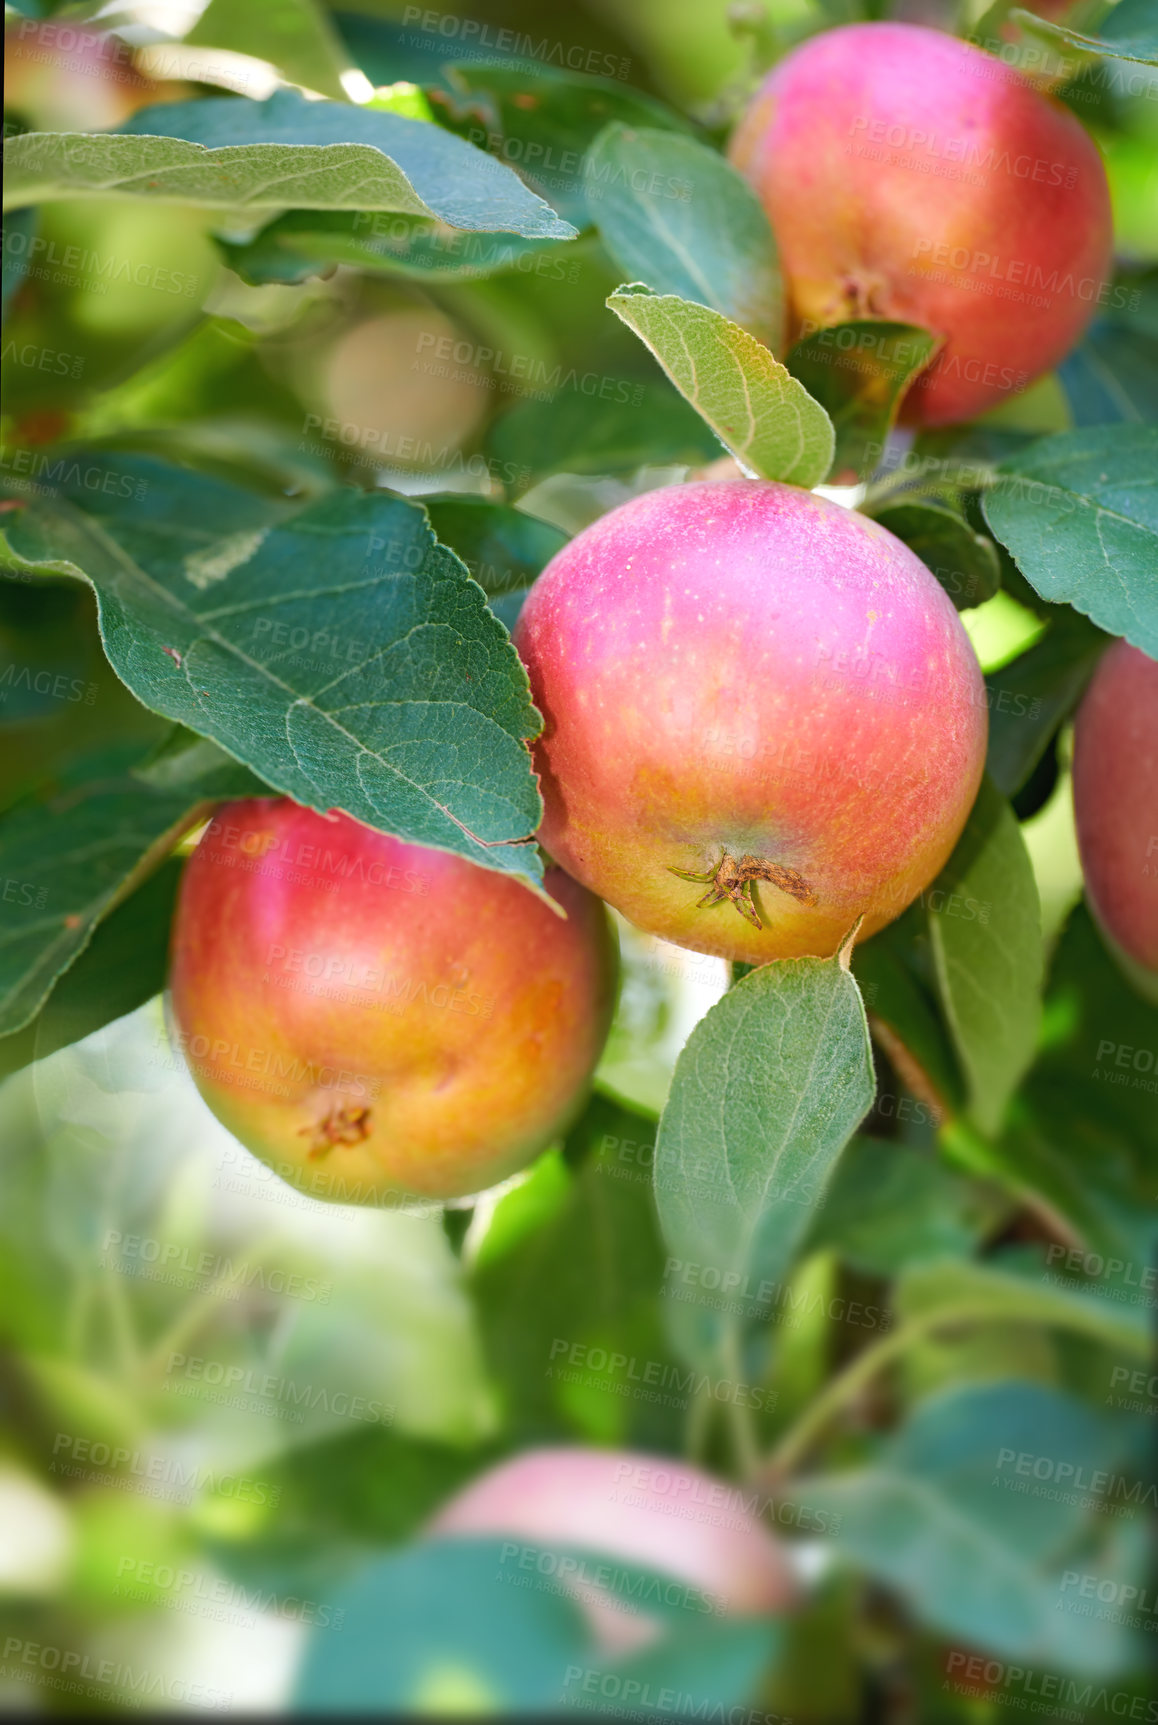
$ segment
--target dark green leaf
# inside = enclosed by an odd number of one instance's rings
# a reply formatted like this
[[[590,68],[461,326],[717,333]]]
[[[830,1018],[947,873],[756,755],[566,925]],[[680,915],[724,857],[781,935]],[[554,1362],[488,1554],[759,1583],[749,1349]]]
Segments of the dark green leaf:
[[[864,1011],[856,985],[839,958],[785,960],[759,968],[738,981],[694,1029],[677,1063],[669,1100],[661,1119],[655,1157],[655,1188],[660,1221],[669,1254],[687,1263],[710,1267],[725,1292],[781,1280],[807,1231],[839,1154],[872,1102],[874,1079]],[[697,1357],[715,1351],[726,1324],[708,1304],[686,1313]]]
[[[1074,710],[1107,643],[1105,635],[1072,610],[1057,613],[1045,634],[1022,654],[986,677],[989,723],[987,771],[998,791],[1011,798],[1025,785],[1058,728]]]
[[[23,280],[30,261],[30,247],[38,226],[38,213],[35,207],[28,206],[18,210],[5,211],[3,221],[2,264],[2,289],[0,293],[3,320],[6,321],[10,302]]]
[[[760,341],[716,311],[673,295],[656,295],[633,283],[608,297],[607,304],[641,338],[679,389],[745,469],[753,476],[811,487],[823,481],[831,466],[834,444],[833,427],[825,411]]]
[[[665,104],[615,79],[495,63],[459,63],[448,70],[449,91],[429,89],[429,99],[456,131],[473,145],[490,151],[515,167],[530,186],[579,229],[588,223],[588,194],[591,189],[603,190],[608,182],[586,152],[597,136],[610,122],[618,121],[630,126],[686,131],[686,122]]]
[[[809,1250],[835,1249],[844,1262],[866,1273],[889,1276],[911,1264],[953,1256],[963,1257],[974,1249],[994,1210],[972,1183],[948,1170],[939,1161],[904,1144],[859,1137],[852,1141],[837,1167],[824,1206],[808,1239]]]
[[[919,326],[893,321],[856,320],[814,331],[797,342],[787,356],[787,368],[827,411],[835,428],[834,481],[867,480],[877,465],[907,388],[937,353],[942,338]]]
[[[975,533],[961,514],[940,501],[924,500],[891,504],[871,511],[876,520],[908,545],[924,561],[952,599],[958,611],[980,605],[995,595],[1000,585],[1000,565],[995,545],[987,536]]]
[[[426,495],[421,499],[439,541],[453,550],[491,600],[528,588],[551,558],[567,543],[567,535],[557,528],[511,506],[461,494]]]
[[[6,197],[15,205],[65,197],[141,196],[247,212],[289,208],[392,210],[441,219],[453,227],[561,239],[573,237],[573,229],[524,186],[511,169],[432,124],[381,111],[307,98],[284,89],[263,102],[223,97],[142,109],[119,134],[29,133],[9,142],[6,163]]]
[[[841,1556],[898,1591],[918,1620],[945,1635],[996,1655],[1084,1672],[1115,1670],[1128,1655],[1130,1636],[1114,1626],[1059,1609],[1064,1570],[1077,1567],[1081,1540],[1096,1522],[1084,1506],[1094,1474],[1113,1475],[1125,1444],[1111,1423],[1071,1397],[1036,1384],[1010,1382],[953,1388],[924,1402],[865,1469],[807,1480],[805,1503],[838,1519],[833,1541]],[[1022,1455],[1030,1457],[1028,1476],[1018,1463]],[[1034,1476],[1034,1463],[1050,1471]],[[1087,1489],[1065,1489],[1081,1480]]]
[[[917,1094],[935,1096],[941,1109],[954,1113],[964,1105],[965,1095],[961,1071],[950,1036],[939,1009],[924,906],[918,903],[866,942],[856,945],[852,968],[862,991],[875,1038],[881,1042],[898,1074]]]
[[[170,927],[182,864],[170,858],[98,924],[89,943],[61,977],[37,1015],[20,1030],[0,1038],[0,1078],[86,1036],[115,1019],[132,1011],[163,990],[167,966]]]
[[[520,1218],[527,1188],[519,1188],[500,1202],[473,1279],[484,1345],[517,1440],[582,1439],[677,1452],[695,1388],[672,1358],[663,1333],[659,1305],[664,1259],[651,1188],[656,1124],[645,1117],[596,1094],[566,1142],[573,1173],[561,1169],[555,1177],[547,1217],[529,1228]],[[501,1241],[517,1227],[521,1230],[505,1250]]]
[[[16,551],[33,524],[64,548],[97,591],[105,649],[119,674],[145,704],[215,741],[272,787],[321,812],[335,807],[408,840],[458,852],[487,867],[538,882],[542,869],[535,846],[523,842],[539,822],[539,800],[525,743],[538,729],[525,675],[504,631],[453,554],[436,544],[422,506],[385,492],[328,494],[286,519],[221,535],[221,519],[206,509],[215,489],[230,504],[227,487],[156,463],[139,465],[150,473],[139,512],[102,497],[83,513],[65,504],[30,506],[12,531]]]
[[[557,469],[584,474],[605,474],[628,471],[646,464],[701,464],[719,458],[722,447],[702,418],[666,380],[633,385],[630,401],[607,400],[570,393],[553,402],[528,402],[497,419],[488,444],[496,460],[529,476]]]
[[[1038,1032],[1043,962],[1040,911],[1034,873],[1016,818],[994,787],[984,780],[964,831],[950,859],[926,896],[930,940],[940,998],[968,1084],[970,1112],[985,1132],[997,1130],[1010,1096],[1032,1057]]]
[[[293,210],[281,215],[248,242],[217,241],[226,262],[247,282],[258,285],[273,282],[292,284],[332,272],[339,265],[426,281],[479,279],[513,268],[531,269],[551,280],[567,280],[577,266],[569,253],[511,233],[479,233],[397,212]]]
[[[1158,419],[1158,339],[1133,330],[1126,325],[1101,319],[1093,325],[1083,340],[1058,367],[1058,376],[1065,392],[1075,427],[1081,428],[1120,421],[1152,423]]]
[[[982,498],[986,522],[1012,553],[1023,573],[1042,598],[1054,602],[1066,601],[1112,635],[1124,636],[1152,656],[1158,656],[1158,427],[1120,424],[1076,431],[1042,439],[1002,463],[998,482]]]
[[[197,799],[183,793],[157,794],[119,769],[103,773],[97,760],[91,778],[45,799],[28,799],[0,817],[0,878],[6,903],[5,925],[0,935],[0,1033],[9,1034],[30,1023],[46,1001],[55,982],[85,949],[98,922],[159,862],[194,819]]]
[[[710,306],[776,351],[783,337],[783,295],[774,236],[761,204],[746,181],[717,153],[691,138],[669,131],[646,130],[617,122],[607,127],[593,143],[587,162],[589,208],[604,245],[627,279],[645,283],[651,290]]]

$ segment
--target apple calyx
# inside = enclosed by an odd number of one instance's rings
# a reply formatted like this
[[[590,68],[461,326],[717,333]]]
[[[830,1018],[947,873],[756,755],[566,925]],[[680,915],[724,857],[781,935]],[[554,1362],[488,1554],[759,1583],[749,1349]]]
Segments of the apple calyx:
[[[738,862],[725,850],[719,864],[707,873],[701,874],[674,868],[668,870],[680,878],[699,883],[709,883],[709,889],[697,902],[697,908],[709,908],[726,900],[732,903],[738,912],[757,929],[763,929],[763,924],[755,907],[752,891],[755,880],[766,881],[806,906],[815,906],[818,902],[817,895],[798,871],[767,859],[744,854]]]

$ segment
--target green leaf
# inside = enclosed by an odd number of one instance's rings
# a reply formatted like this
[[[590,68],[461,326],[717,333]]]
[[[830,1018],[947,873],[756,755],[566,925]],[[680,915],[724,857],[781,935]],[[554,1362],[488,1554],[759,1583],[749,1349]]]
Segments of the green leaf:
[[[507,1421],[517,1442],[582,1439],[662,1451],[678,1450],[695,1387],[673,1359],[663,1333],[659,1306],[664,1260],[652,1193],[655,1123],[597,1094],[567,1138],[562,1191],[554,1190],[547,1217],[503,1247],[502,1237],[525,1206],[525,1187],[500,1201],[472,1280],[484,1348],[502,1394]]]
[[[947,1261],[920,1264],[907,1268],[893,1288],[893,1306],[899,1318],[932,1319],[940,1312],[968,1312],[968,1321],[1043,1324],[1087,1336],[1120,1354],[1147,1357],[1150,1347],[1148,1314],[1143,1306],[1130,1307],[1082,1290],[1072,1290],[1060,1285],[1037,1263],[977,1262],[962,1257]]]
[[[541,810],[526,743],[538,731],[524,670],[484,596],[451,552],[437,545],[422,506],[386,492],[334,491],[287,517],[213,538],[222,521],[211,501],[236,506],[233,490],[203,476],[141,461],[147,492],[137,507],[95,493],[86,514],[65,503],[30,505],[12,530],[17,551],[25,533],[77,546],[76,566],[96,589],[105,650],[119,675],[146,705],[214,740],[271,786],[320,811],[339,807],[368,824],[538,883],[542,865],[529,839]]]
[[[987,773],[1003,796],[1014,797],[1029,778],[1061,724],[1076,707],[1107,643],[1107,637],[1074,611],[1061,611],[1052,619],[1046,633],[1021,654],[986,677],[989,724]]]
[[[157,865],[196,818],[196,797],[155,793],[114,765],[102,774],[97,760],[91,778],[41,800],[27,799],[0,817],[0,878],[6,903],[5,925],[0,934],[0,1034],[9,1034],[30,1023],[43,1006],[57,980],[86,948],[96,926]]]
[[[961,514],[941,501],[925,500],[903,501],[867,511],[922,559],[952,599],[957,610],[964,610],[985,603],[1000,587],[1000,563],[995,546],[987,536],[975,533]]]
[[[929,945],[927,918],[919,902],[866,942],[858,943],[853,956],[853,970],[863,995],[875,1039],[883,1045],[899,1076],[918,1094],[935,1096],[941,1109],[955,1114],[964,1104],[963,1079],[953,1045],[939,1007]]]
[[[655,1189],[661,1227],[670,1257],[712,1269],[725,1293],[781,1280],[808,1230],[838,1156],[873,1100],[874,1078],[864,1011],[855,982],[840,958],[784,960],[754,970],[737,983],[694,1029],[676,1066],[670,1097],[661,1119],[655,1155]],[[703,1342],[718,1341],[721,1325],[707,1304],[690,1317]]]
[[[1111,635],[1123,636],[1153,657],[1158,657],[1158,427],[1123,424],[1078,430],[1040,440],[1002,463],[996,485],[982,497],[987,525],[1008,548],[1028,581],[1046,601],[1068,602]]]
[[[456,228],[512,232],[536,238],[570,239],[575,231],[522,184],[512,169],[433,125],[385,112],[307,98],[286,89],[259,103],[242,97],[159,105],[138,112],[120,134],[30,133],[8,141],[4,197],[13,206],[66,197],[146,197],[245,212],[299,208],[370,211],[393,210],[439,219]]]
[[[1040,914],[1035,876],[1018,824],[1007,803],[985,779],[953,855],[926,896],[930,941],[940,998],[967,1081],[971,1114],[984,1131],[997,1130],[1009,1098],[1032,1057],[1038,1032],[1043,965]]]
[[[32,206],[5,213],[3,224],[2,269],[2,287],[0,291],[0,304],[3,319],[6,323],[10,302],[22,283],[31,260],[29,255],[31,242],[35,235],[38,223],[38,211]]]
[[[349,65],[349,56],[326,11],[313,0],[279,0],[273,7],[261,0],[212,0],[183,39],[186,45],[222,49],[271,62],[288,82],[300,84],[341,101],[347,99],[340,75]]]
[[[832,465],[834,430],[825,411],[761,342],[714,310],[671,295],[655,295],[635,283],[617,290],[605,303],[646,343],[672,380],[747,472],[757,477],[810,487],[822,482]]]
[[[502,415],[491,430],[488,446],[495,459],[513,474],[531,475],[555,471],[602,475],[633,470],[645,464],[701,464],[719,458],[721,445],[701,417],[664,378],[634,386],[629,403],[570,392],[552,402],[527,402]]]
[[[893,321],[854,320],[814,331],[794,344],[785,361],[790,372],[827,411],[835,429],[834,480],[868,480],[877,465],[907,388],[929,363],[942,344],[942,338],[919,326]]]
[[[163,990],[167,968],[170,927],[182,865],[176,858],[167,860],[97,925],[90,941],[56,983],[41,1010],[21,1029],[0,1038],[0,1078],[83,1038],[135,1009]]]
[[[955,1387],[923,1402],[865,1469],[808,1480],[802,1501],[836,1519],[834,1542],[837,1554],[897,1591],[918,1620],[945,1636],[1001,1656],[1089,1673],[1116,1669],[1128,1658],[1129,1636],[1098,1621],[1059,1610],[1064,1571],[1084,1567],[1079,1544],[1097,1522],[1083,1506],[1094,1474],[1112,1474],[1126,1446],[1111,1422],[1068,1395],[1039,1385],[1012,1381]],[[1048,1466],[1057,1488],[1042,1487],[1018,1470],[1022,1455]],[[1081,1479],[1087,1490],[1064,1488]]]
[[[449,126],[474,145],[490,151],[515,167],[526,182],[578,229],[589,222],[588,196],[604,189],[604,178],[587,152],[602,129],[615,120],[630,126],[687,131],[687,122],[667,105],[615,79],[513,65],[468,63],[465,59],[446,71],[450,89],[428,88],[428,98]],[[673,187],[667,194],[678,198],[680,190]]]
[[[1085,52],[1158,66],[1158,23],[1151,0],[1118,0],[1103,20],[1098,35],[1084,34],[1064,24],[1056,24],[1028,11],[1015,7],[1010,16],[1024,27],[1036,33],[1046,35]]]
[[[1153,422],[1158,420],[1158,340],[1122,322],[1098,319],[1081,342],[1056,369],[1076,428],[1116,422]]]
[[[244,243],[216,239],[225,261],[247,282],[297,284],[313,276],[329,274],[339,265],[423,281],[476,280],[517,267],[526,259],[538,259],[537,272],[552,280],[567,280],[578,266],[570,254],[511,233],[480,233],[396,212],[289,210]]]
[[[890,1277],[911,1264],[969,1255],[990,1223],[993,1208],[970,1182],[947,1169],[940,1161],[903,1143],[858,1136],[840,1160],[822,1210],[808,1239],[808,1250],[835,1249],[845,1263],[865,1273]]]
[[[748,183],[720,154],[695,140],[669,131],[637,129],[618,122],[609,125],[593,143],[587,162],[589,208],[604,245],[628,279],[644,283],[655,293],[672,295],[713,308],[775,351],[783,339],[784,305],[775,240],[765,212]]]
[[[422,502],[439,541],[453,550],[488,596],[492,608],[508,629],[512,628],[525,594],[548,561],[567,543],[568,537],[562,530],[510,506],[462,494],[424,495]]]

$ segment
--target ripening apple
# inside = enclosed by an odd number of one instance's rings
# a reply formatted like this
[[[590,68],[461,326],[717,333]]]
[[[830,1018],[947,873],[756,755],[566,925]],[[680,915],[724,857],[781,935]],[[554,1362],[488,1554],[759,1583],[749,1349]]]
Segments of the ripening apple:
[[[525,1166],[567,1124],[581,1103],[608,1029],[615,987],[615,952],[604,907],[558,869],[548,871],[547,886],[565,918],[517,882],[448,853],[403,842],[340,814],[325,817],[285,799],[249,799],[220,808],[186,866],[174,926],[170,982],[175,1038],[209,1107],[243,1144],[291,1183],[319,1198],[376,1204],[407,1196],[441,1199],[478,1192]]]
[[[1079,709],[1074,734],[1073,785],[1076,826],[1086,892],[1095,915],[1140,988],[1158,1000],[1158,662],[1125,641],[1118,641],[1104,654]]]
[[[903,416],[911,423],[935,426],[966,420],[1002,401],[1057,364],[1073,346],[1097,307],[1111,302],[1111,209],[1106,174],[1097,148],[1072,112],[986,51],[936,30],[897,22],[847,25],[815,36],[787,56],[765,80],[733,138],[729,155],[758,192],[775,230],[797,327],[805,331],[851,319],[894,319],[927,327],[944,337],[943,348],[906,398]]]
[[[431,1536],[492,1536],[522,1541],[540,1549],[589,1550],[596,1559],[615,1559],[672,1577],[692,1590],[688,1613],[710,1609],[714,1614],[753,1615],[784,1612],[796,1602],[797,1585],[784,1547],[751,1511],[751,1493],[714,1479],[682,1461],[627,1451],[560,1447],[529,1450],[488,1470],[445,1505],[426,1530]],[[615,1600],[581,1567],[558,1567],[553,1571],[583,1607],[604,1652],[624,1653],[651,1641],[659,1625],[645,1610]]]
[[[514,636],[546,727],[535,749],[546,813],[539,835],[552,857],[639,927],[684,947],[751,962],[835,952],[859,917],[863,939],[897,916],[939,872],[962,829],[980,782],[988,730],[984,685],[972,646],[945,591],[912,551],[870,518],[791,485],[743,480],[686,484],[652,491],[602,516],[555,555],[529,593]]]

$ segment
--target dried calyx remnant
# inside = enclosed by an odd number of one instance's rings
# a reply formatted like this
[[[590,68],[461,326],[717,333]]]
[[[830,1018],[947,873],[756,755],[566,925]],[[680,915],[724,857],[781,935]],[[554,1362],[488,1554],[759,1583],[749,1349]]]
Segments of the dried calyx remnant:
[[[752,897],[753,883],[758,880],[765,881],[807,906],[815,906],[818,901],[816,894],[798,871],[771,861],[746,854],[737,861],[725,851],[717,867],[703,874],[672,868],[668,871],[681,878],[698,883],[710,882],[708,891],[697,901],[697,908],[706,908],[728,900],[758,930],[763,926]]]
[[[299,1135],[313,1135],[314,1142],[308,1154],[310,1159],[320,1159],[337,1145],[351,1145],[364,1141],[370,1133],[370,1109],[363,1106],[334,1109],[319,1122],[299,1129]]]

